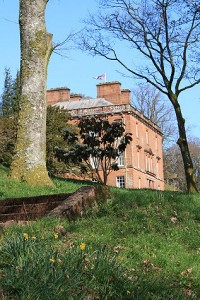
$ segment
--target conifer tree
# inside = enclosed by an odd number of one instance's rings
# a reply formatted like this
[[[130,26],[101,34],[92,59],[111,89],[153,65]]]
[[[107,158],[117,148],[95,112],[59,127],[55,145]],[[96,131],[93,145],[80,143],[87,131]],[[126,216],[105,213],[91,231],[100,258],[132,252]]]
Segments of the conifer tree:
[[[6,117],[7,116],[11,115],[13,113],[12,100],[12,95],[13,97],[12,90],[12,77],[9,68],[5,68],[5,75],[4,86],[3,93],[1,98],[2,98],[1,108],[1,112],[2,116]]]
[[[13,112],[14,114],[18,114],[19,110],[20,91],[20,73],[21,72],[17,71],[16,76],[12,83],[12,106]]]

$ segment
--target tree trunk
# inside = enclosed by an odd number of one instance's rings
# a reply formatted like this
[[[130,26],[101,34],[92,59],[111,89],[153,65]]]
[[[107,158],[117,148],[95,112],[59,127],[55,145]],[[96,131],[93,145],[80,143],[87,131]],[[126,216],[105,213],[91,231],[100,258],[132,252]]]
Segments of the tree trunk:
[[[193,163],[191,158],[187,140],[185,126],[185,119],[183,118],[180,106],[178,102],[178,97],[174,94],[171,93],[169,96],[170,100],[172,103],[174,107],[177,119],[179,132],[179,138],[177,142],[180,148],[182,156],[184,166],[185,176],[186,176],[187,190],[190,193],[198,192],[195,181]]]
[[[18,126],[17,139],[14,158],[11,166],[10,177],[14,179],[23,180],[32,185],[53,185],[48,175],[46,167],[46,84],[46,80],[48,63],[52,50],[52,34],[47,33],[45,23],[45,11],[48,0],[20,0],[20,30],[21,52],[20,75],[20,106]]]

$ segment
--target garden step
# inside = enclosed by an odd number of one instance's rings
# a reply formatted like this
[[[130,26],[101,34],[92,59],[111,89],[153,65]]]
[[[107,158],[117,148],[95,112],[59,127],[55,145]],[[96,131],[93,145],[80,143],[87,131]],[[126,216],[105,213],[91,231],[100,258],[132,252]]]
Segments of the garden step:
[[[27,213],[29,214],[21,213],[12,213],[8,214],[0,214],[0,221],[1,223],[12,220],[17,221],[26,221],[35,220],[42,217],[47,214],[39,213]]]
[[[46,201],[50,202],[51,201],[63,201],[67,199],[72,193],[66,193],[64,194],[58,194],[46,195],[29,197],[15,198],[9,198],[0,200],[0,207],[4,205],[17,205],[25,203],[30,204],[32,203],[33,204],[44,202]]]
[[[70,220],[74,220],[78,218],[82,217],[85,210],[93,208],[96,210],[97,208],[97,204],[96,200],[106,201],[106,199],[110,199],[110,195],[109,191],[102,186],[98,185],[99,186],[83,186],[73,193],[65,194],[61,194],[40,196],[24,198],[16,198],[0,200],[0,220],[1,228],[5,227],[5,224],[11,221],[11,223],[17,221],[29,221],[44,217],[45,216],[64,217]]]
[[[59,194],[39,196],[23,198],[16,198],[4,199],[0,201],[0,222],[5,222],[9,220],[13,220],[17,221],[22,220],[34,220],[38,218],[42,217],[46,215],[52,210],[56,208],[58,206],[72,194],[70,193],[66,194]]]
[[[58,202],[47,202],[43,203],[29,204],[25,203],[20,205],[10,205],[0,206],[0,214],[18,213],[41,212],[45,212],[55,208],[56,207],[60,204],[60,201],[56,201]]]

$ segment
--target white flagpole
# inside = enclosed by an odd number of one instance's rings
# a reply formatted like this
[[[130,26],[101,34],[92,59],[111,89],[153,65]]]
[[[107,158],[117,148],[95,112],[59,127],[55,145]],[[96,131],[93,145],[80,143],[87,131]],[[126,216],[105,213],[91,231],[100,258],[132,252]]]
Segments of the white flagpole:
[[[104,75],[104,84],[106,81],[106,73],[104,73],[105,77]]]

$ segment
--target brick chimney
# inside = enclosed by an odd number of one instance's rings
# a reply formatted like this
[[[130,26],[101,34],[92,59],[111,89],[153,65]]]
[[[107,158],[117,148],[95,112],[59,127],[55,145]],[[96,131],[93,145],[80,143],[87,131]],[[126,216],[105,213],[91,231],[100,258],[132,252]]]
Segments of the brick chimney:
[[[128,89],[125,89],[121,90],[121,103],[124,104],[130,104],[130,97],[131,91]]]
[[[97,98],[104,98],[114,104],[129,104],[130,102],[130,90],[121,90],[121,83],[117,81],[115,82],[108,82],[97,84]]]
[[[53,89],[47,90],[47,103],[48,105],[52,105],[58,102],[62,101],[66,101],[70,100],[70,89],[68,88],[55,88],[57,89]]]
[[[80,94],[71,94],[70,96],[70,100],[79,100],[83,98],[84,97]]]

